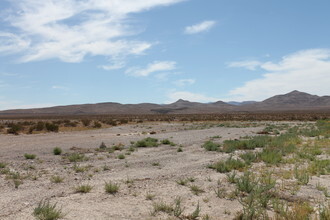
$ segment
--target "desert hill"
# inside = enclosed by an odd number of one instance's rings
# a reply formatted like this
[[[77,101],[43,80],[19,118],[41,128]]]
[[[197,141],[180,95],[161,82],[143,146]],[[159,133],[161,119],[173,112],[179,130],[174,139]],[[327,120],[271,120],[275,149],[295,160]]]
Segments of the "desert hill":
[[[77,115],[100,114],[199,114],[244,112],[267,111],[312,111],[317,110],[326,111],[330,111],[330,96],[319,96],[297,91],[296,90],[286,94],[273,96],[261,102],[247,101],[249,102],[232,102],[232,104],[226,103],[222,101],[218,101],[213,103],[202,103],[186,101],[181,99],[173,103],[163,105],[150,103],[132,104],[123,104],[111,102],[104,103],[72,105],[30,109],[19,109],[0,111],[0,115]]]

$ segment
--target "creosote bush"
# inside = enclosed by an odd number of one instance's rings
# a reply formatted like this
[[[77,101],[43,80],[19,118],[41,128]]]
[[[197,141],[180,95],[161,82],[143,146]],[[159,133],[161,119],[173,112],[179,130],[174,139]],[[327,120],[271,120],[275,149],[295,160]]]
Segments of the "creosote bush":
[[[205,142],[202,146],[204,148],[206,149],[204,150],[211,151],[219,151],[220,144],[215,143],[211,141],[209,141]]]
[[[29,154],[25,153],[24,156],[25,158],[31,160],[36,158],[36,155],[32,154]]]
[[[238,159],[234,159],[231,157],[224,161],[220,161],[216,163],[209,165],[209,168],[214,169],[218,172],[223,173],[227,173],[232,171],[233,170],[242,170],[246,165],[244,162]]]
[[[135,147],[157,147],[159,145],[158,141],[159,140],[154,138],[148,137],[146,138],[136,142],[135,145]]]
[[[61,155],[62,151],[63,150],[59,147],[55,147],[53,150],[53,154],[56,155]]]

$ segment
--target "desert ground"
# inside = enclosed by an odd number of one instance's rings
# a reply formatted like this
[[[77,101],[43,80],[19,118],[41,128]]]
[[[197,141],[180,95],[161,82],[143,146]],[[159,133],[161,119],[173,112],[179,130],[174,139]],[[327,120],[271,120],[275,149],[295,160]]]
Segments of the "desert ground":
[[[137,124],[127,124],[105,128],[76,131],[61,131],[57,133],[23,134],[18,135],[0,134],[0,220],[46,219],[75,219],[79,220],[106,219],[215,219],[329,219],[330,211],[328,204],[330,184],[329,131],[329,120],[322,123],[310,122],[264,122],[148,122]],[[36,212],[36,208],[48,204],[61,214],[57,218],[44,218]],[[106,185],[118,189],[113,190],[105,190]],[[281,138],[290,132],[295,134],[288,137]],[[265,137],[261,141],[257,137]],[[55,153],[54,148],[61,152]]]

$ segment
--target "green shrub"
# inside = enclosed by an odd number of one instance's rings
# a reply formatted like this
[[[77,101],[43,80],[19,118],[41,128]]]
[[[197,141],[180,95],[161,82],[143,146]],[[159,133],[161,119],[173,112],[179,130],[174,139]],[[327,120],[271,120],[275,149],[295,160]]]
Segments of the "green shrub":
[[[47,131],[54,132],[58,132],[59,130],[59,126],[53,123],[48,123],[48,121],[45,125]]]
[[[64,179],[63,177],[57,176],[52,176],[50,180],[52,181],[50,182],[57,183],[62,183]]]
[[[42,131],[45,127],[45,123],[41,121],[37,122],[37,123],[35,127],[35,130],[38,131]]]
[[[0,165],[0,169],[2,169],[6,167],[6,164],[1,162]]]
[[[240,158],[244,160],[247,165],[251,165],[249,164],[256,162],[258,159],[258,157],[255,153],[251,152],[247,152],[247,153],[242,154],[241,153]]]
[[[246,165],[244,162],[238,159],[232,159],[231,157],[224,161],[220,161],[216,163],[209,166],[209,168],[215,169],[217,172],[224,173],[230,172],[233,170],[242,170]]]
[[[119,184],[113,183],[110,181],[111,182],[106,182],[105,185],[105,191],[110,194],[116,194],[119,190],[119,186],[120,188]]]
[[[201,193],[205,192],[203,189],[196,185],[191,185],[190,188],[194,195],[199,195]]]
[[[13,134],[17,135],[20,133],[18,132],[24,129],[22,125],[18,124],[13,124],[15,123],[8,125],[9,129],[7,131],[8,134]]]
[[[35,209],[34,208],[33,215],[39,220],[55,220],[60,219],[64,217],[64,215],[62,212],[61,208],[57,208],[56,205],[57,204],[51,205],[49,201],[41,201]]]
[[[254,190],[257,185],[256,179],[254,175],[250,172],[245,172],[242,177],[237,178],[236,182],[236,186],[239,191],[244,192],[249,194],[250,193]]]
[[[86,159],[85,155],[77,153],[71,153],[73,154],[69,154],[67,157],[67,159],[71,162],[80,162],[86,160]]]
[[[96,128],[101,128],[102,126],[102,124],[96,121],[95,120],[93,127]]]
[[[259,154],[260,159],[266,163],[269,164],[279,164],[282,160],[282,155],[279,151],[275,150],[273,150],[266,148],[268,149],[265,149],[260,153]]]
[[[202,146],[204,148],[208,151],[219,151],[220,144],[215,143],[211,141],[209,141],[205,142]]]
[[[62,149],[58,147],[55,147],[53,150],[53,154],[56,155],[61,155],[62,151]]]
[[[160,212],[166,213],[170,215],[173,213],[174,209],[172,204],[168,204],[163,201],[159,201],[161,202],[154,202],[153,204],[153,208],[152,215],[155,215]]]
[[[166,145],[176,146],[175,145],[175,144],[169,140],[167,139],[165,139],[161,141],[161,144]]]
[[[24,156],[26,159],[31,159],[31,160],[36,158],[36,155],[32,154],[29,154],[25,153]]]
[[[226,140],[224,141],[222,150],[227,153],[230,153],[235,151],[236,150],[252,150],[256,148],[261,148],[267,146],[267,145],[272,139],[271,137],[267,136],[255,136],[250,139],[236,140]]]
[[[125,159],[125,155],[123,154],[119,154],[118,157],[118,159]]]
[[[138,141],[135,143],[135,147],[157,147],[158,145],[158,139],[147,137],[149,138],[146,138],[142,140]]]
[[[75,188],[75,192],[78,193],[87,193],[91,191],[93,187],[91,185],[87,184],[85,185],[80,185]]]
[[[82,119],[81,122],[82,120],[82,124],[86,127],[90,125],[91,121],[92,120],[86,119]]]
[[[316,175],[325,175],[330,174],[330,160],[328,159],[324,159],[326,160],[316,160],[311,162],[308,167],[308,170],[311,174]]]

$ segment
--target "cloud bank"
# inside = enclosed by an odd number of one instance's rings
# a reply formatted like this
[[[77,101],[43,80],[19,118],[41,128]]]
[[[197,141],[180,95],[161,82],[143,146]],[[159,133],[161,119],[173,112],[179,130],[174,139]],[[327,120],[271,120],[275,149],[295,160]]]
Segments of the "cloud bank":
[[[21,62],[37,61],[56,58],[64,62],[81,62],[87,56],[105,56],[110,60],[114,57],[124,57],[130,55],[138,55],[142,54],[154,44],[151,42],[127,39],[126,37],[136,35],[141,31],[131,25],[129,19],[129,15],[152,9],[155,7],[166,6],[177,3],[183,0],[71,0],[44,0],[40,1],[32,0],[10,0],[11,8],[4,10],[4,14],[3,19],[9,27],[6,31],[0,32],[0,53],[21,53]]]
[[[283,94],[294,90],[298,90],[314,94],[325,95],[329,95],[330,91],[330,49],[311,49],[297,52],[283,57],[280,62],[256,62],[251,65],[248,62],[239,64],[238,62],[233,62],[235,63],[229,66],[244,67],[251,70],[258,68],[265,72],[261,78],[246,82],[243,86],[235,88],[229,92],[230,99],[239,101],[250,100],[255,100],[259,101],[278,94]]]

